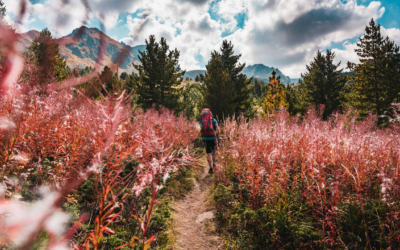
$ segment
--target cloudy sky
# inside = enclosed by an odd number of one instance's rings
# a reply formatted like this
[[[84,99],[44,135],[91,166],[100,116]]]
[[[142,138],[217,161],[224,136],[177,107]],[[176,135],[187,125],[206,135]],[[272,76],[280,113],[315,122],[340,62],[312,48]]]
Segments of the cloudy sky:
[[[276,67],[292,78],[296,78],[305,72],[305,65],[310,62],[318,49],[325,51],[329,49],[335,50],[337,62],[341,61],[344,67],[347,61],[358,62],[357,56],[354,52],[358,39],[364,32],[365,27],[372,17],[382,26],[382,33],[400,45],[400,0],[373,1],[369,0],[207,0],[87,0],[90,7],[89,18],[85,25],[92,27],[100,27],[99,19],[103,16],[105,23],[105,33],[117,40],[130,45],[140,45],[153,33],[159,41],[160,37],[166,38],[170,48],[178,48],[181,53],[180,67],[187,70],[204,69],[212,50],[218,49],[224,39],[231,40],[235,47],[235,53],[242,53],[241,61],[249,65],[261,63],[271,67]],[[40,30],[47,26],[57,38],[66,35],[74,29],[80,27],[85,19],[85,9],[81,0],[30,0],[22,24],[17,26],[14,21],[18,12],[19,0],[3,0],[7,8],[7,21],[16,26],[21,33],[32,29]]]

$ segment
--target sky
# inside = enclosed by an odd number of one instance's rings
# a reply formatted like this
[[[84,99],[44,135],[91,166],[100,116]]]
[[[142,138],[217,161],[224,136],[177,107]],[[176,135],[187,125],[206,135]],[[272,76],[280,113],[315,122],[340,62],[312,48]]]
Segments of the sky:
[[[89,6],[88,12],[84,7],[83,0],[30,0],[27,5],[27,12],[21,23],[17,24],[15,20],[19,11],[19,0],[3,0],[7,8],[6,20],[20,32],[31,30],[41,30],[47,26],[55,37],[61,37],[69,34],[75,29],[83,25],[101,28],[100,20],[104,20],[105,33],[116,40],[134,46],[144,44],[150,35],[154,34],[157,40],[164,36],[171,49],[177,48],[180,52],[180,67],[187,70],[204,69],[213,50],[219,50],[224,39],[233,42],[235,54],[241,54],[240,62],[247,65],[260,64],[280,69],[285,75],[295,78],[306,72],[306,65],[310,63],[318,50],[325,51],[329,49],[336,53],[335,63],[341,62],[341,67],[345,67],[348,61],[359,63],[358,58],[354,50],[359,39],[372,17],[381,25],[381,33],[400,46],[400,0],[383,0],[379,1],[365,0],[166,0],[86,0]]]

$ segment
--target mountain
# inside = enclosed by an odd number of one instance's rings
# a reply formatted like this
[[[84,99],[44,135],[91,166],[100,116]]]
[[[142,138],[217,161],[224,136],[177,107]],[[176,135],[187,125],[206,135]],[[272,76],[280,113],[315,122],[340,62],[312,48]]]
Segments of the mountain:
[[[345,76],[348,77],[346,76],[355,77],[356,75],[356,73],[352,72],[344,72],[341,74]]]
[[[272,76],[272,71],[275,70],[276,72],[276,77],[280,76],[281,78],[280,82],[286,84],[292,83],[289,77],[284,75],[279,69],[271,67],[266,66],[262,64],[253,64],[255,65],[251,65],[244,68],[242,73],[246,75],[248,78],[253,77],[263,81],[268,82],[270,77]]]
[[[296,84],[300,82],[298,81],[303,79],[302,78],[290,78],[292,84]]]
[[[120,69],[128,73],[137,72],[132,65],[132,63],[137,64],[141,63],[138,59],[139,51],[145,51],[145,45],[140,45],[132,47],[121,42],[121,43],[106,35],[96,28],[89,28],[82,26],[83,33],[79,40],[70,45],[60,45],[60,55],[65,58],[68,66],[72,68],[77,67],[83,68],[89,66],[94,67],[97,59],[100,46],[100,39],[101,35],[104,35],[106,44],[104,58],[102,62],[103,66],[112,64],[113,60],[126,48],[129,52],[124,62],[120,65]],[[284,75],[279,69],[270,67],[260,64],[256,64],[245,67],[242,73],[249,77],[253,77],[268,82],[273,70],[275,69],[277,76],[281,76],[281,82],[287,84],[291,82],[290,78]],[[29,47],[33,40],[39,36],[39,32],[32,30],[28,32],[20,34],[20,45],[21,49],[25,49]],[[184,76],[194,79],[196,75],[203,74],[207,71],[203,70],[192,70],[187,72]],[[72,33],[65,37],[60,38],[72,38],[77,33],[79,29],[75,29]]]
[[[96,28],[91,28],[83,27],[83,33],[79,40],[70,45],[60,45],[60,55],[65,58],[68,66],[72,68],[77,67],[83,68],[89,66],[94,67],[97,59],[100,46],[100,36],[104,35],[106,44],[105,49],[105,54],[102,63],[103,66],[112,64],[113,60],[126,48],[129,52],[123,63],[120,65],[120,69],[129,73],[136,71],[132,65],[132,63],[138,64],[139,62],[138,58],[139,50],[141,51],[145,50],[145,46],[143,45],[132,47],[119,42],[106,35]],[[20,34],[20,44],[23,49],[27,48],[36,37],[39,36],[39,32],[35,31],[30,31],[26,33]],[[79,31],[76,28],[70,35],[60,38],[71,38]]]
[[[284,75],[279,69],[269,67],[262,64],[254,64],[256,65],[251,65],[244,68],[242,72],[244,74],[249,78],[252,77],[256,78],[263,81],[268,82],[270,77],[272,76],[272,72],[274,69],[276,70],[276,74],[277,76],[281,76],[281,83],[287,84],[293,82],[289,77]],[[184,76],[184,78],[188,77],[194,79],[196,75],[203,74],[207,71],[205,70],[190,70],[192,71],[187,71]],[[299,82],[297,78],[295,83]]]
[[[39,32],[35,30],[32,30],[25,33],[20,34],[19,44],[21,49],[24,50],[30,46],[33,40],[39,36]]]
[[[185,76],[184,74],[184,78],[188,77],[193,79],[194,80],[197,74],[198,75],[203,74],[203,76],[206,71],[207,70],[192,70],[190,71],[186,71]]]

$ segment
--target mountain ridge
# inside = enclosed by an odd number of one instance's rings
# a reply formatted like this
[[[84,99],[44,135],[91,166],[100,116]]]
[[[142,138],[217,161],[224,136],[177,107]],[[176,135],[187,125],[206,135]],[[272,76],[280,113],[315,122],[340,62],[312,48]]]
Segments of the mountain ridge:
[[[280,76],[281,78],[281,83],[285,84],[289,84],[292,83],[291,78],[285,75],[277,68],[265,66],[264,64],[253,64],[255,65],[250,65],[245,67],[242,72],[244,74],[249,78],[252,77],[265,82],[269,82],[269,77],[273,76],[272,75],[272,71],[275,70],[276,72],[276,77]],[[205,70],[190,70],[185,73],[184,78],[188,77],[194,79],[196,75],[203,74],[207,71]]]
[[[75,29],[68,35],[55,40],[60,40],[66,38],[71,38],[77,34],[78,30],[83,29],[83,34],[75,43],[68,45],[60,45],[60,55],[67,60],[67,65],[71,68],[77,67],[81,68],[88,67],[94,67],[97,59],[101,41],[99,37],[104,36],[105,42],[106,42],[104,60],[103,58],[102,66],[111,65],[120,53],[127,49],[129,52],[126,58],[120,65],[120,69],[128,73],[136,72],[132,64],[141,64],[138,59],[139,51],[145,51],[145,45],[129,46],[122,42],[119,42],[105,34],[97,28],[89,28],[83,25],[80,29]],[[285,76],[279,69],[266,66],[263,64],[255,64],[247,66],[243,69],[242,73],[249,77],[253,77],[267,82],[272,75],[272,71],[276,70],[277,76],[281,76],[281,82],[287,84],[291,82],[289,77]],[[23,50],[29,47],[33,40],[39,36],[40,32],[32,30],[25,33],[20,34],[20,47]],[[188,70],[184,76],[194,79],[196,75],[204,74],[205,70]]]
[[[89,28],[83,25],[80,29],[83,27],[83,34],[75,43],[67,45],[60,45],[59,47],[61,56],[66,59],[68,66],[72,68],[77,67],[83,68],[86,67],[95,67],[101,42],[100,36],[104,35],[105,43],[105,54],[102,62],[102,66],[111,65],[120,53],[128,49],[128,53],[124,61],[120,65],[120,69],[130,73],[136,71],[131,63],[139,64],[138,56],[139,54],[139,50],[145,50],[145,45],[140,45],[132,47],[128,45],[119,42],[108,36],[98,29],[96,28]],[[35,38],[39,36],[39,32],[32,30],[25,33],[20,34],[20,46],[22,50],[30,46],[30,45]],[[72,38],[77,33],[79,29],[75,29],[68,35],[55,40],[60,40],[66,38]]]
[[[242,72],[244,74],[248,77],[253,77],[263,81],[268,82],[270,77],[272,77],[272,73],[275,69],[276,75],[276,77],[280,77],[280,82],[284,84],[290,84],[291,82],[290,77],[289,77],[285,75],[277,68],[265,66],[264,64],[253,64],[255,65],[250,65],[245,67]]]

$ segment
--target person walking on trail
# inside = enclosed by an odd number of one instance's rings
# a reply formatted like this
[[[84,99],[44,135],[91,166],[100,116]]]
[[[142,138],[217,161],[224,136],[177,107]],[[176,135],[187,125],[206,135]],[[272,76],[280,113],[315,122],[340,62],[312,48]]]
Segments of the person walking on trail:
[[[201,117],[201,132],[206,150],[207,156],[207,160],[210,168],[208,173],[212,174],[215,167],[216,152],[217,144],[217,136],[219,133],[219,129],[218,125],[217,120],[213,118],[212,113],[209,108],[206,108],[202,110]]]

